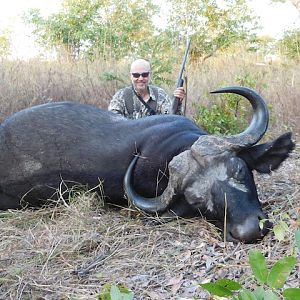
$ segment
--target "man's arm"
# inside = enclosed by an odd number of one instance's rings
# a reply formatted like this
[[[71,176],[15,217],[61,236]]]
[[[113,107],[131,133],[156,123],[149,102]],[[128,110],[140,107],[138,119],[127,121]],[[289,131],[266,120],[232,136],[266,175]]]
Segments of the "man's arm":
[[[121,96],[121,91],[118,91],[113,97],[108,107],[108,110],[121,115],[125,117],[126,117],[125,109],[125,105],[124,100]]]

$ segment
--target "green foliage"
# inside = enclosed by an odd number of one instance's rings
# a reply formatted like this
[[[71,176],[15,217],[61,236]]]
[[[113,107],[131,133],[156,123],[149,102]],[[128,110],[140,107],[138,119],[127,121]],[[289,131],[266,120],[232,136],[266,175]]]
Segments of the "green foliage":
[[[159,24],[155,24],[153,20],[160,18],[158,6],[153,4],[153,0],[140,1],[134,0],[64,0],[60,11],[44,18],[38,9],[30,10],[24,18],[34,27],[34,34],[41,45],[67,52],[70,57],[79,57],[84,54],[90,57],[99,54],[106,58],[143,57],[159,58],[164,61],[168,58],[177,58],[181,51],[179,45],[183,44],[187,34],[193,34],[193,41],[191,49],[191,56],[196,58],[208,56],[219,50],[227,49],[231,45],[250,36],[254,21],[245,0],[230,0],[219,2],[212,0],[200,1],[192,0],[188,1],[169,0],[161,4],[166,12],[164,16],[167,20],[168,27],[160,28]]]
[[[198,105],[194,119],[196,123],[200,125],[207,131],[212,134],[236,134],[242,130],[239,128],[243,128],[246,123],[245,116],[243,113],[239,119],[235,114],[236,104],[234,99],[231,101],[226,102],[222,97],[219,103],[212,105],[210,109],[202,105]]]
[[[195,106],[196,110],[195,119],[196,123],[200,125],[207,131],[212,134],[236,134],[242,131],[242,129],[246,127],[247,122],[247,118],[248,112],[245,103],[240,101],[241,97],[237,95],[233,94],[221,94],[218,100],[209,108],[205,106],[200,104]]]
[[[71,57],[78,57],[82,49],[89,40],[91,33],[90,28],[96,25],[93,20],[93,17],[99,6],[98,1],[88,0],[83,0],[79,1],[71,0],[64,0],[62,4],[62,10],[44,19],[41,15],[39,9],[31,9],[24,17],[27,22],[33,25],[34,29],[33,32],[41,46],[45,46],[51,49],[54,48],[61,54],[67,54]]]
[[[283,287],[289,275],[296,264],[296,258],[292,256],[288,256],[281,259],[276,262],[273,266],[267,278],[267,283],[270,287],[274,288],[278,288],[278,289]]]
[[[232,280],[228,279],[220,279],[213,283],[204,283],[199,285],[214,295],[216,295],[220,297],[232,296],[233,295],[232,291],[235,291],[240,289],[241,287],[242,286],[238,283]]]
[[[282,214],[281,211],[275,210],[272,213],[273,223],[277,223],[273,226],[273,231],[276,239],[279,241],[283,241],[286,237],[286,236],[289,231],[288,222],[289,222],[291,218],[290,217],[287,213]],[[275,219],[276,215],[278,215],[279,219],[277,222]]]
[[[283,295],[286,300],[293,300],[300,299],[300,289],[296,288],[288,288],[283,291]]]
[[[251,33],[256,27],[255,18],[251,16],[251,13],[247,5],[245,0],[221,1],[210,0],[202,1],[193,0],[187,1],[173,0],[169,0],[172,8],[170,18],[168,22],[168,29],[178,40],[191,34],[193,35],[193,42],[191,52],[191,58],[197,58],[201,57],[205,59],[218,51],[226,49],[238,41],[245,40],[253,36]]]
[[[235,94],[226,93],[220,94],[218,99],[214,100],[213,104],[209,107],[199,104],[193,104],[196,111],[194,119],[196,123],[211,134],[235,134],[239,133],[247,126],[250,115],[251,109],[249,109],[249,104],[243,100],[241,96]],[[236,76],[235,81],[237,85],[244,86],[255,89],[260,80],[261,79],[247,71],[243,72],[245,73]],[[271,109],[270,105],[268,109]]]
[[[113,72],[109,71],[105,71],[99,75],[100,79],[104,81],[113,81],[120,82],[124,83],[124,80],[119,76]]]
[[[281,53],[285,54],[288,58],[298,61],[300,61],[300,29],[293,29],[295,30],[286,31],[283,38],[280,40],[279,45],[281,49]]]
[[[88,58],[92,60],[99,56],[105,59],[130,60],[141,57],[147,59],[152,63],[154,74],[153,83],[160,85],[165,84],[169,86],[173,84],[172,77],[174,62],[180,62],[184,51],[184,47],[187,34],[192,34],[192,41],[190,55],[191,59],[202,59],[209,56],[219,50],[224,50],[239,41],[251,36],[252,21],[245,0],[237,0],[217,1],[213,0],[199,1],[194,0],[188,1],[168,0],[161,4],[168,26],[162,27],[154,21],[161,18],[159,6],[155,5],[153,0],[140,1],[136,0],[63,0],[61,10],[47,17],[43,17],[38,9],[29,10],[24,18],[33,28],[33,32],[37,42],[46,49],[55,50],[58,55],[70,59]]]
[[[256,250],[252,250],[249,254],[249,262],[254,274],[254,275],[258,282],[262,283],[262,284],[266,283],[266,280],[268,276],[268,271],[265,258],[261,252]]]
[[[10,55],[11,53],[11,52],[10,45],[11,47],[10,38],[10,34],[11,34],[8,30],[4,30],[0,32],[0,58],[4,58]]]
[[[296,244],[299,252],[300,250],[300,230],[297,230],[296,233]]]
[[[113,57],[120,58],[135,52],[137,44],[147,39],[147,36],[153,36],[154,27],[152,23],[152,17],[156,9],[150,0],[141,2],[134,0],[120,0],[116,1],[110,0],[103,1],[97,0],[64,0],[62,4],[62,9],[57,13],[53,14],[46,18],[42,17],[39,10],[35,9],[29,11],[25,18],[35,28],[34,33],[41,45],[46,45],[50,48],[54,48],[59,51],[63,50],[71,57],[78,57],[81,55],[90,55],[100,54],[104,57],[109,58]]]
[[[102,289],[102,290],[98,296],[98,299],[101,300],[133,300],[134,294],[125,287],[121,285],[117,285],[105,284]]]
[[[168,38],[165,34],[161,34],[161,35],[154,39],[148,41],[148,45],[145,49],[141,48],[139,57],[145,57],[151,62],[153,73],[153,83],[158,84],[156,85],[165,84],[170,85],[174,83],[169,78],[173,71],[174,73],[173,67],[176,61],[180,62],[179,57],[177,60],[175,55],[170,55],[170,50],[172,46],[168,39]],[[178,48],[177,51],[181,59],[182,59],[184,48],[181,52]]]
[[[288,226],[286,222],[282,220],[273,227],[273,231],[276,239],[279,241],[283,241],[285,237],[287,232],[288,232]]]
[[[240,284],[231,280],[227,285],[219,283],[224,279],[220,279],[213,283],[200,284],[201,287],[205,289],[213,295],[218,296],[232,296],[232,299],[239,300],[277,300],[281,299],[278,289],[282,289],[287,281],[289,276],[296,264],[296,256],[287,256],[280,259],[272,266],[270,270],[268,269],[266,260],[263,254],[257,250],[250,250],[249,255],[249,261],[254,277],[261,286],[259,286],[253,291],[241,288]],[[282,291],[282,296],[287,300],[300,300],[300,288],[287,288]],[[295,235],[298,248],[300,251],[300,230],[297,230]]]

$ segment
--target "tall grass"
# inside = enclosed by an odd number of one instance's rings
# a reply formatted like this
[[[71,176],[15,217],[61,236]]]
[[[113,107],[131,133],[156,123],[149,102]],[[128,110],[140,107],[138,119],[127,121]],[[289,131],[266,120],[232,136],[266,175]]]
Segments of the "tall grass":
[[[0,117],[1,121],[10,114],[23,108],[37,104],[52,101],[73,100],[96,105],[103,108],[107,108],[109,102],[116,90],[125,85],[129,84],[128,71],[129,61],[118,62],[114,61],[105,61],[100,58],[91,61],[84,60],[78,61],[61,60],[57,61],[44,61],[40,59],[35,59],[28,61],[2,61],[0,68],[1,83],[0,88]],[[287,61],[279,61],[271,63],[264,63],[262,58],[255,54],[248,53],[244,51],[238,51],[211,58],[204,62],[194,62],[189,64],[187,68],[188,79],[187,86],[188,96],[187,115],[192,117],[195,113],[195,104],[199,103],[209,106],[214,102],[217,96],[208,94],[209,92],[221,87],[233,85],[243,85],[252,87],[263,96],[271,109],[271,131],[278,131],[291,130],[296,134],[300,134],[300,108],[298,97],[300,93],[300,71],[299,64]],[[171,94],[175,84],[180,62],[178,62],[169,78],[175,82],[173,86],[162,86]]]
[[[121,85],[122,80],[116,80],[108,81],[105,76],[105,72],[110,72],[120,77],[126,77],[122,73],[125,68],[118,64],[112,61],[108,62],[99,59],[92,62],[88,61],[71,61],[67,60],[49,61],[44,61],[40,59],[33,59],[28,61],[2,61],[0,68],[0,79],[1,77],[0,94],[1,120],[7,116],[20,109],[42,103],[53,101],[62,101],[67,100],[76,101],[93,104],[102,107],[107,107],[109,101],[114,93]]]
[[[236,85],[241,86],[247,86],[257,91],[266,101],[270,109],[270,123],[269,130],[273,132],[281,132],[285,130],[291,130],[296,134],[300,134],[300,109],[298,95],[300,95],[300,67],[292,62],[284,61],[279,61],[271,63],[265,63],[263,59],[253,54],[249,54],[242,56],[239,53],[223,55],[222,57],[212,58],[204,64],[200,64],[189,67],[188,102],[189,100],[188,113],[192,115],[195,114],[192,103],[195,102],[209,106],[214,103],[214,99],[216,99],[217,95],[210,95],[209,92],[222,87]]]

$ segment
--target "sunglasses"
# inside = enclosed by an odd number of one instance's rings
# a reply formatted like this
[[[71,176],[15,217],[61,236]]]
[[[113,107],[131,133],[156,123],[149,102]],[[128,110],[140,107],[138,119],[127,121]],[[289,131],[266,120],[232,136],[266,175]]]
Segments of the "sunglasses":
[[[131,73],[134,78],[139,78],[141,75],[143,78],[147,78],[149,76],[150,72],[144,72],[142,73]]]

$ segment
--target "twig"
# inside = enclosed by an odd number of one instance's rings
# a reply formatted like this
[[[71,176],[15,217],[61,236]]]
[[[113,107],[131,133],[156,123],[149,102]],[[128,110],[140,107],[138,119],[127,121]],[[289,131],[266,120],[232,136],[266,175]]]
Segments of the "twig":
[[[80,269],[73,271],[73,274],[75,274],[79,276],[79,277],[83,277],[88,275],[90,271],[91,270],[99,265],[109,257],[113,255],[117,250],[116,248],[113,252],[107,251],[98,255],[95,259],[84,267]]]
[[[74,271],[73,274],[75,274],[79,276],[79,277],[83,277],[88,275],[91,269],[95,268],[96,267],[101,263],[108,257],[109,253],[102,253],[99,255],[91,262],[85,267]]]
[[[224,212],[224,241],[226,245],[227,235],[227,195],[225,192],[224,197],[225,197],[224,199],[225,203]]]
[[[240,247],[240,243],[238,243],[234,250],[228,254],[228,255],[224,257],[223,262],[223,263],[227,261],[231,258],[232,258],[234,254],[238,249]],[[206,269],[206,274],[210,272],[219,262],[212,262],[210,266]],[[205,266],[206,263],[204,262],[202,263],[201,263],[199,267]]]

